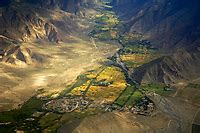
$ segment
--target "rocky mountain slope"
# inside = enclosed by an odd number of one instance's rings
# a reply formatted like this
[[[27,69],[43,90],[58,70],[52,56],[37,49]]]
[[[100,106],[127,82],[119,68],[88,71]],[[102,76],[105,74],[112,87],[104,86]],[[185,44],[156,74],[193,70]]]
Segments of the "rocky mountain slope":
[[[84,9],[88,1],[68,1],[64,0],[56,1],[43,1],[39,0],[35,1],[30,0],[18,1],[11,0],[9,1],[2,1],[0,4],[0,46],[1,56],[0,60],[11,63],[15,62],[13,59],[8,61],[9,57],[14,56],[10,54],[17,52],[12,50],[16,50],[26,43],[42,40],[48,42],[59,43],[65,40],[67,36],[77,33],[82,30],[83,26],[79,24],[78,19],[82,17],[87,17],[76,13],[84,12]],[[20,58],[19,61],[26,63],[25,59]],[[30,52],[26,54],[31,58]],[[5,51],[13,51],[12,53]],[[22,51],[22,56],[25,56]],[[30,51],[32,49],[26,48]]]
[[[49,41],[53,41],[54,42],[58,41],[58,35],[56,27],[51,23],[47,21],[46,21],[41,17],[37,16],[35,12],[24,13],[24,11],[23,11],[18,8],[13,8],[11,7],[7,9],[2,13],[1,22],[3,27],[1,27],[1,33],[2,35],[18,41],[28,41],[31,39],[39,38],[43,38],[45,37],[49,39]]]
[[[58,8],[65,11],[76,13],[80,10],[80,8],[87,6],[91,6],[97,3],[99,1],[97,0],[45,0],[47,1],[39,0],[25,0],[29,3],[33,3],[39,6],[46,8],[53,9]]]
[[[184,47],[192,51],[200,46],[200,42],[199,38],[200,34],[199,30],[200,28],[200,18],[199,14],[200,10],[200,4],[198,0],[194,0],[190,1],[186,0],[161,0],[163,1],[157,0],[122,0],[124,1],[115,0],[114,2],[115,8],[118,12],[126,25],[128,25],[126,31],[133,32],[131,33],[137,32],[142,33],[148,35],[150,39],[154,41],[157,45],[157,47],[161,48],[166,51],[170,49],[171,51],[175,48]]]
[[[184,50],[179,50],[179,51],[173,54],[174,55],[164,56],[162,57],[152,61],[148,63],[143,65],[135,70],[132,75],[133,79],[141,83],[160,83],[171,84],[181,80],[191,80],[196,78],[200,76],[200,69],[199,71],[200,65],[200,53],[189,53]]]
[[[20,41],[26,41],[32,39],[37,39],[41,38],[44,39],[45,37],[50,41],[54,42],[58,42],[59,40],[59,35],[61,31],[67,33],[74,31],[77,29],[76,22],[74,21],[75,15],[72,13],[76,13],[81,12],[81,10],[87,5],[87,1],[74,1],[70,0],[70,1],[66,0],[52,1],[53,0],[46,1],[36,0],[38,1],[27,0],[14,2],[14,0],[9,3],[8,5],[9,2],[3,2],[1,3],[0,18],[1,27],[0,28],[0,34],[8,38],[13,39]],[[60,14],[56,14],[55,15],[54,10],[60,10]],[[67,12],[62,12],[62,11],[66,11]],[[90,5],[92,4],[91,2]]]
[[[113,5],[123,21],[123,23],[125,26],[125,32],[132,33],[140,33],[144,35],[153,42],[152,44],[168,55],[161,57],[138,68],[133,72],[132,77],[139,82],[144,83],[149,83],[153,82],[170,84],[182,79],[187,80],[199,76],[199,59],[200,51],[199,53],[200,41],[199,37],[200,35],[200,18],[199,14],[200,10],[200,5],[199,1],[195,0],[190,1],[186,0],[126,0],[114,0]],[[178,50],[180,49],[187,49],[185,50]]]

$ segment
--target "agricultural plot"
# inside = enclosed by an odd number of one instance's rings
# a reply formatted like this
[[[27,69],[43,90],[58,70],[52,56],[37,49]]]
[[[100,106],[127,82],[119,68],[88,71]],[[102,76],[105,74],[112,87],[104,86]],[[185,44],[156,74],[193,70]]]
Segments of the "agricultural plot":
[[[85,82],[86,84],[89,79],[85,74],[81,74],[83,75],[79,75],[77,78],[75,83],[62,92],[61,93],[60,95],[61,97],[66,95],[75,88],[78,87],[79,87],[85,84]]]
[[[79,87],[74,88],[69,94],[72,95],[78,95],[80,96],[84,94],[84,96],[90,98],[90,99],[99,101],[103,100],[109,102],[113,102],[117,96],[121,93],[126,86],[126,82],[122,72],[117,68],[115,67],[108,67],[96,75],[96,73],[91,73],[87,75],[90,80],[81,86]]]
[[[99,8],[100,12],[100,13],[96,15],[94,19],[95,23],[95,27],[94,28],[89,34],[89,36],[102,40],[109,40],[116,39],[118,36],[118,32],[117,28],[116,28],[119,23],[119,20],[117,16],[114,12],[106,10],[100,9]],[[108,6],[104,7],[107,8],[108,8]]]
[[[119,96],[113,103],[113,104],[118,106],[121,107],[127,106],[128,107],[130,106],[131,107],[139,102],[144,96],[144,94],[143,94],[138,90],[139,89],[133,86],[128,86]]]
[[[121,58],[124,63],[125,63],[128,68],[134,68],[138,67],[148,61],[150,57],[150,54],[124,54],[126,55],[122,55]]]
[[[8,132],[13,130],[17,128],[19,129],[23,129],[25,131],[30,131],[31,128],[33,132],[37,132],[42,129],[41,128],[38,124],[38,117],[32,116],[33,113],[37,111],[41,110],[42,105],[46,102],[45,101],[35,98],[37,97],[33,97],[26,102],[24,104],[20,109],[17,109],[5,112],[0,113],[0,123],[8,123],[4,125],[1,125],[0,132]]]
[[[158,94],[161,95],[168,95],[173,93],[175,91],[171,91],[171,89],[167,86],[164,84],[159,84],[154,83],[150,84],[144,84],[140,86],[144,89],[145,93],[149,93],[153,92]]]

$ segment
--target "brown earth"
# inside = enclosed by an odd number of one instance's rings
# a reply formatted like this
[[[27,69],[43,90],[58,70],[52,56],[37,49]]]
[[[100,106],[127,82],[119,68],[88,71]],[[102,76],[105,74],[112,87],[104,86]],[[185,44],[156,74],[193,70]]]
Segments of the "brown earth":
[[[63,90],[69,84],[80,74],[88,70],[94,69],[101,65],[101,62],[116,51],[117,47],[116,45],[96,42],[97,48],[94,47],[92,43],[88,40],[84,41],[84,40],[72,37],[71,42],[67,43],[62,43],[61,45],[57,46],[50,44],[47,42],[43,42],[31,44],[25,44],[33,51],[37,51],[37,53],[42,53],[45,57],[46,63],[35,63],[31,65],[24,64],[20,64],[16,65],[6,63],[0,63],[0,81],[1,87],[0,85],[1,90],[0,99],[0,111],[16,107],[21,103],[27,100],[36,93],[37,90],[44,88],[46,92],[45,94],[47,95],[55,92],[59,92]]]

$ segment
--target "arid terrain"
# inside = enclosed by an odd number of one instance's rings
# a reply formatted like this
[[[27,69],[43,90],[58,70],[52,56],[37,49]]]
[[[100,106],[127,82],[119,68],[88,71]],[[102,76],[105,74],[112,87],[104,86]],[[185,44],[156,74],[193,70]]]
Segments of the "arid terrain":
[[[1,81],[0,108],[1,111],[12,108],[16,108],[20,104],[29,99],[29,98],[37,93],[37,90],[45,89],[47,95],[53,93],[59,93],[68,85],[79,75],[87,70],[94,69],[99,66],[102,62],[104,60],[111,55],[117,50],[117,45],[111,44],[106,43],[96,42],[97,47],[96,49],[89,39],[85,41],[81,39],[76,38],[72,38],[69,43],[62,43],[58,45],[45,44],[45,42],[30,44],[29,48],[39,53],[43,53],[45,57],[46,62],[41,64],[34,64],[37,66],[29,66],[25,64],[14,66],[16,65],[1,63],[1,77],[0,83]]]
[[[76,133],[142,133],[146,132],[167,133],[198,133],[200,129],[200,61],[199,2],[194,0],[190,1],[184,0],[165,0],[161,1],[157,0],[88,0],[45,0],[2,0],[0,3],[0,133],[7,133],[41,132]]]

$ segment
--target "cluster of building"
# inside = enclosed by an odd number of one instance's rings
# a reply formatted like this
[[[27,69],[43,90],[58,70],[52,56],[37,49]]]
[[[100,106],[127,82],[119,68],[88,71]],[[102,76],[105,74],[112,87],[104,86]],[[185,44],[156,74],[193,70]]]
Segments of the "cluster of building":
[[[118,104],[113,104],[105,106],[105,111],[110,112],[114,111],[116,110],[121,112],[126,111],[130,111],[130,112],[135,114],[148,116],[152,116],[154,109],[155,111],[155,106],[153,102],[149,99],[145,97],[145,98],[142,99],[139,103],[135,104],[131,108],[126,105],[122,106],[116,105]]]
[[[140,102],[131,108],[130,111],[131,112],[135,114],[143,115],[147,116],[151,116],[153,111],[154,111],[155,107],[154,103],[150,100],[147,98],[143,98]]]
[[[81,97],[64,97],[64,98],[52,100],[47,103],[43,105],[42,109],[49,111],[60,113],[72,112],[77,109],[83,110],[83,109],[87,108],[88,104],[89,106],[89,101],[86,100]]]
[[[106,87],[114,83],[112,82],[103,81],[99,81],[97,82],[93,82],[93,86],[101,86]]]
[[[120,106],[113,104],[99,104],[92,102],[90,102],[82,97],[63,97],[65,98],[55,99],[50,101],[43,105],[42,109],[48,111],[59,113],[63,113],[72,112],[76,110],[80,110],[81,111],[88,108],[99,108],[105,110],[106,112],[115,111],[113,110],[124,111],[130,111],[131,113],[148,116],[152,116],[152,112],[155,110],[155,106],[153,102],[149,99],[146,97],[145,97],[142,99],[136,104],[130,108],[125,105],[120,107]]]

